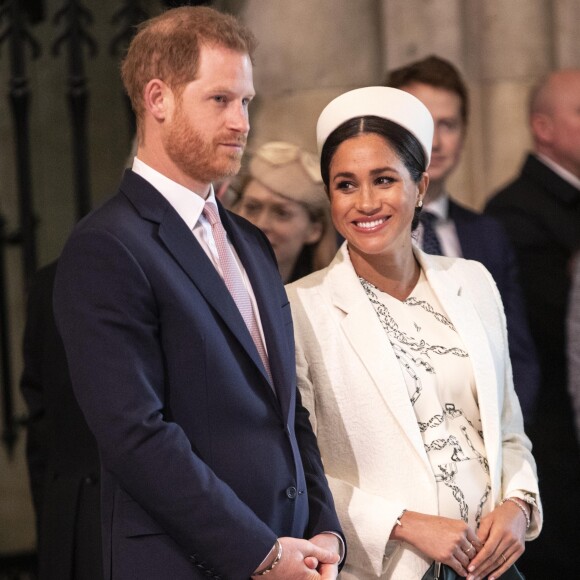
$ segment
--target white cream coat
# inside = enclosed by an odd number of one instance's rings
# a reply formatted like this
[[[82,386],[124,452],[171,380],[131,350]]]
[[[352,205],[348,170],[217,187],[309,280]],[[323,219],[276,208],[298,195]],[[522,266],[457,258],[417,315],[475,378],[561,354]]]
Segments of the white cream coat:
[[[320,447],[325,469],[348,543],[348,558],[341,579],[420,579],[430,562],[412,547],[388,539],[396,519],[404,509],[436,515],[438,511],[436,484],[401,371],[389,341],[354,271],[345,242],[329,267],[287,286],[295,327],[299,387]],[[524,433],[520,407],[514,391],[508,352],[505,318],[499,293],[488,271],[479,262],[428,255],[415,248],[415,254],[433,290],[464,343],[472,362],[492,485],[492,500],[494,505],[516,489],[538,494],[536,469],[529,440]],[[541,527],[541,509],[534,512],[528,539],[536,537]]]

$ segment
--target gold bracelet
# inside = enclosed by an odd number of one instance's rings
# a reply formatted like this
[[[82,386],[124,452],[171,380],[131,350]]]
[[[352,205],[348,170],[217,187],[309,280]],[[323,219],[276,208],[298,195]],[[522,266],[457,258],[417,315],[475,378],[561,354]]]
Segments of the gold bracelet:
[[[499,505],[503,505],[506,501],[509,501],[515,504],[521,510],[525,517],[526,521],[526,530],[530,528],[531,523],[531,519],[527,511],[520,501],[515,497],[507,497],[502,500]]]
[[[267,574],[271,572],[279,563],[282,557],[283,547],[280,541],[277,539],[274,547],[278,547],[276,556],[272,562],[264,569],[260,571],[254,573],[253,576],[262,576]]]

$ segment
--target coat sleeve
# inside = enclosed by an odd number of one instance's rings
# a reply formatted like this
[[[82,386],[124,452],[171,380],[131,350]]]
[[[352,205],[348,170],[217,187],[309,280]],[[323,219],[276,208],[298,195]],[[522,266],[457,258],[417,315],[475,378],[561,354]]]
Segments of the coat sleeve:
[[[296,418],[295,426],[296,435],[305,472],[309,502],[309,522],[306,537],[310,538],[324,532],[335,532],[341,536],[346,549],[346,541],[336,511],[334,500],[324,470],[315,436],[310,423],[308,410],[302,405],[300,391],[297,392]]]
[[[180,425],[164,418],[165,371],[159,317],[160,302],[137,257],[114,235],[106,231],[86,228],[76,232],[67,244],[59,262],[54,294],[55,315],[65,346],[75,395],[98,442],[103,468],[111,473],[131,498],[137,501],[159,527],[179,544],[189,556],[199,557],[218,569],[225,577],[241,580],[249,576],[275,543],[276,535],[196,453]]]
[[[382,576],[397,546],[395,542],[389,542],[390,532],[405,506],[400,502],[388,500],[378,495],[370,493],[338,477],[327,474],[326,476],[333,496],[341,526],[348,541],[349,552],[348,561],[350,565],[360,569],[372,569],[378,577]],[[296,355],[298,388],[315,435],[317,434],[316,391],[317,386],[313,384],[304,347],[305,334],[299,330],[296,334]],[[298,309],[298,303],[294,299],[291,304]],[[324,464],[324,452],[321,460]],[[296,319],[300,318],[301,314],[297,314]]]
[[[531,540],[538,536],[541,530],[543,519],[541,502],[539,492],[536,464],[532,454],[532,445],[524,430],[523,419],[519,399],[515,392],[512,368],[508,346],[508,334],[505,314],[501,298],[495,282],[487,270],[480,263],[472,262],[484,275],[487,280],[487,284],[479,286],[486,294],[491,293],[495,302],[496,318],[497,322],[500,326],[505,355],[505,362],[501,379],[504,383],[499,385],[500,399],[500,418],[502,457],[502,478],[501,482],[502,498],[521,493],[529,493],[536,499],[537,507],[533,509],[531,525],[526,535],[526,540]],[[481,302],[485,301],[485,296],[481,296]]]

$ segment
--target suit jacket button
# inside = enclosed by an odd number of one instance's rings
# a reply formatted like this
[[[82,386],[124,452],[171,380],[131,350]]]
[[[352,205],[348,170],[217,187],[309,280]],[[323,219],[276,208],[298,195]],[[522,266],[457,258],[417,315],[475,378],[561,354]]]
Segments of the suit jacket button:
[[[297,495],[297,491],[296,487],[292,486],[291,486],[286,489],[286,496],[290,499],[295,499]]]

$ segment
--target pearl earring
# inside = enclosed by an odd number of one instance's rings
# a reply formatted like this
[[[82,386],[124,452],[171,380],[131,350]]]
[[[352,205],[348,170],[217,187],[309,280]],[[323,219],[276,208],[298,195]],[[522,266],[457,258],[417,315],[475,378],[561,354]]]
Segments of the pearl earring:
[[[416,205],[417,208],[422,208],[423,204],[422,198],[421,200],[420,198]]]

